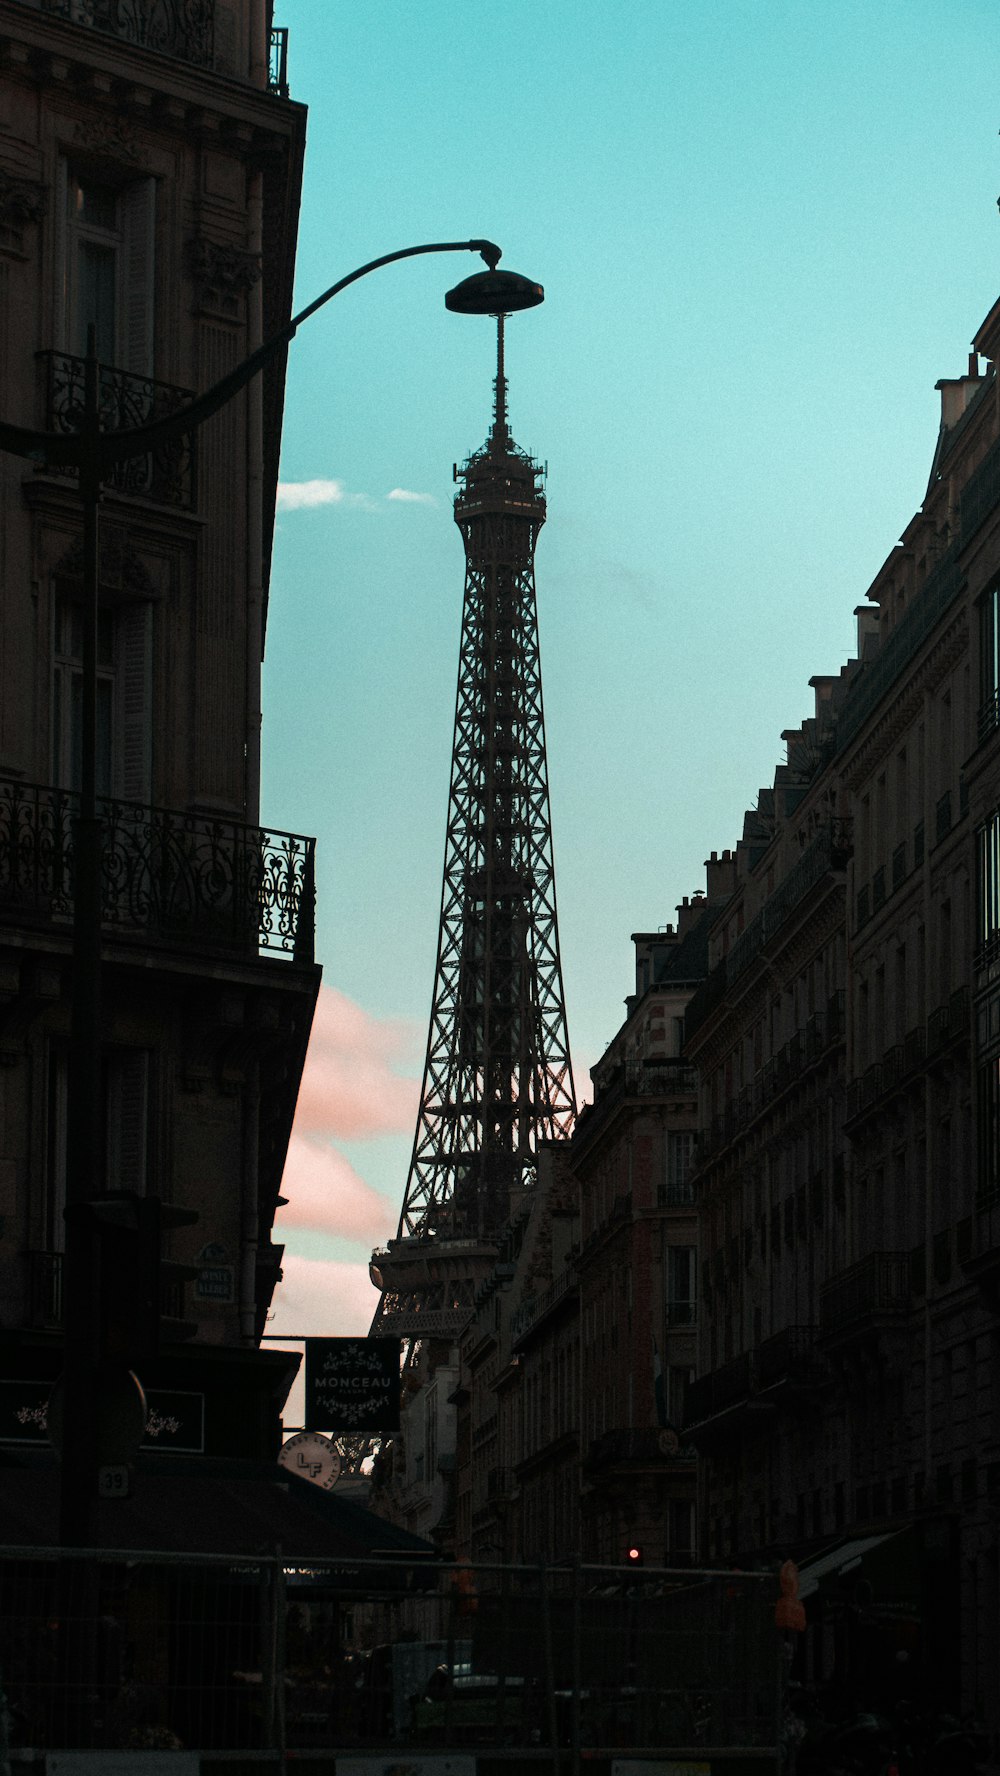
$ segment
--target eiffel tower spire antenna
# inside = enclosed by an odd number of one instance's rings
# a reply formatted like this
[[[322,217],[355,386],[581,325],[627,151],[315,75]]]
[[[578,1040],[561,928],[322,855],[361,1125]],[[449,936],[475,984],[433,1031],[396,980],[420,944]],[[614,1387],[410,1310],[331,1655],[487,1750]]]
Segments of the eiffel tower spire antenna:
[[[534,549],[546,512],[542,468],[512,440],[508,422],[503,313],[499,313],[492,427],[486,442],[456,472],[455,518],[465,546],[466,572],[439,937],[426,1060],[414,1143],[397,1236],[372,1257],[372,1280],[381,1293],[371,1331],[398,1334],[410,1343],[456,1337],[472,1311],[476,1288],[495,1262],[498,1238],[534,1188],[537,1143],[569,1135],[576,1112],[559,948],[537,626]]]
[[[505,315],[501,312],[497,317],[497,373],[494,385],[494,411],[491,437],[494,447],[503,448],[510,440],[507,399],[508,395],[508,387],[505,373],[504,336]]]

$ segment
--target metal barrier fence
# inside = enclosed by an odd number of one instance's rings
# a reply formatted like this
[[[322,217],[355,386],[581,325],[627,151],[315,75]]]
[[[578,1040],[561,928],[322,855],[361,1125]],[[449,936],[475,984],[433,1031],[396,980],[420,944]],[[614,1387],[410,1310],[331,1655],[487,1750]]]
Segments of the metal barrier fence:
[[[11,1749],[175,1750],[300,1757],[357,1750],[422,1752],[480,1748],[513,1759],[558,1751],[564,1769],[575,1769],[587,1753],[644,1749],[703,1766],[725,1753],[777,1757],[784,1662],[774,1619],[775,1579],[770,1575],[567,1566],[459,1568],[395,1559],[290,1565],[278,1555],[252,1559],[96,1551],[86,1554],[0,1548],[0,1719],[5,1696]]]

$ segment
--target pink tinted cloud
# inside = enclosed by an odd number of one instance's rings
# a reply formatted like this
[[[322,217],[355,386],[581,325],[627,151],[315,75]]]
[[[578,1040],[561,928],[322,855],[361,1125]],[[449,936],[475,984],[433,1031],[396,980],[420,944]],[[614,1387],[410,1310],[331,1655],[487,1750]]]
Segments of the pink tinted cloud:
[[[279,1228],[309,1229],[373,1246],[393,1233],[396,1217],[389,1203],[356,1172],[344,1155],[326,1142],[307,1140],[293,1132],[288,1151],[280,1192],[288,1201],[279,1212]]]
[[[407,1060],[414,1046],[415,1032],[402,1020],[378,1020],[336,989],[323,986],[320,993],[296,1111],[295,1130],[299,1135],[322,1135],[336,1139],[354,1139],[409,1131],[414,1127],[419,1094],[417,1079],[400,1076],[393,1067]]]
[[[282,1280],[275,1291],[268,1328],[269,1335],[353,1336],[367,1333],[379,1298],[370,1281],[366,1264],[316,1259],[286,1253],[282,1262]]]

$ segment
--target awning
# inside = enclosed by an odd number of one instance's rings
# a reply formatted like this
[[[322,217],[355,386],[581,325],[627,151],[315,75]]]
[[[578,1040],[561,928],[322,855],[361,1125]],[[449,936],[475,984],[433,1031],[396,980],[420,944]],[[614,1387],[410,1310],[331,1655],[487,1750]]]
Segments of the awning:
[[[271,1463],[220,1458],[153,1455],[139,1457],[129,1498],[95,1501],[93,1545],[111,1549],[199,1554],[214,1553],[246,1556],[280,1550],[292,1559],[314,1558],[332,1561],[433,1557],[432,1545],[372,1513],[352,1500],[329,1493]],[[59,1470],[53,1456],[34,1451],[4,1452],[0,1468],[0,1544],[51,1547],[58,1543]]]
[[[918,1551],[912,1525],[899,1529],[845,1541],[800,1564],[798,1594],[803,1601],[841,1581],[862,1578],[870,1589],[870,1607],[895,1613],[918,1607],[920,1599],[920,1572]]]

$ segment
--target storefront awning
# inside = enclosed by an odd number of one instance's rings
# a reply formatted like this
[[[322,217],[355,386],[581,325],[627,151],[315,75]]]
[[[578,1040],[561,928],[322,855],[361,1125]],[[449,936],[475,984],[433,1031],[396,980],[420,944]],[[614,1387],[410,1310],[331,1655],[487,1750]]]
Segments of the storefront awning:
[[[920,1580],[918,1552],[912,1526],[841,1542],[800,1564],[798,1594],[803,1602],[841,1582],[856,1578],[865,1582],[871,1607],[896,1613],[919,1606]]]

